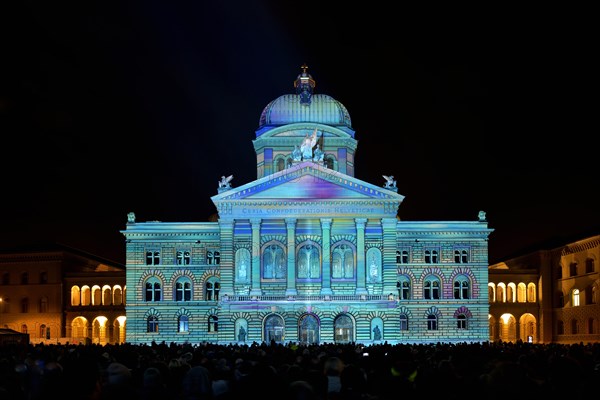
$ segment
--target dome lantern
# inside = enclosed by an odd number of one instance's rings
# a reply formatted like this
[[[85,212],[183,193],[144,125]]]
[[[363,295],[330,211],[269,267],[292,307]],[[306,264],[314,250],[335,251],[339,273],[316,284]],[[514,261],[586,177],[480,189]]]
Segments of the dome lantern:
[[[310,105],[312,96],[316,83],[310,74],[307,73],[308,66],[304,63],[301,67],[302,71],[294,82],[294,86],[296,89],[296,94],[298,94],[300,98],[300,103],[303,105]]]

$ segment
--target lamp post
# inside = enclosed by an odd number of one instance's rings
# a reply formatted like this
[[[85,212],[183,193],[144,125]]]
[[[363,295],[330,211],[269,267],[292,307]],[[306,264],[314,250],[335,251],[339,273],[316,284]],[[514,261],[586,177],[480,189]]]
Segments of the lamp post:
[[[3,306],[3,299],[4,298],[0,297],[0,329],[2,329],[2,322]]]

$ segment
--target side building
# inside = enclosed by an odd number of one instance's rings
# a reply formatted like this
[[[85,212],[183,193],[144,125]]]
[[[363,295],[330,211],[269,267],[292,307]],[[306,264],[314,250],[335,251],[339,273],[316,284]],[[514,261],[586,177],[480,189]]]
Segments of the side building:
[[[79,250],[58,244],[50,244],[0,251],[0,327],[10,329],[28,335],[30,343],[95,343],[100,344],[125,342],[125,269],[122,264],[107,260]]]
[[[489,269],[490,341],[500,340],[510,342],[521,341],[568,344],[600,342],[600,274],[599,270],[600,250],[600,235],[592,235],[548,249],[541,249],[491,265]]]
[[[473,221],[401,221],[397,215],[404,196],[398,194],[394,176],[386,176],[383,186],[358,180],[354,175],[354,156],[357,144],[349,113],[342,103],[327,95],[314,93],[315,82],[304,65],[294,84],[295,93],[282,95],[269,103],[261,114],[253,143],[256,154],[257,180],[235,187],[231,184],[233,176],[223,177],[212,199],[217,211],[217,221],[199,222],[139,222],[132,211],[122,232],[126,239],[127,343],[173,342],[177,343],[288,342],[310,343],[480,342],[489,340],[488,265],[488,237],[493,230],[488,227],[485,212],[474,213]]]

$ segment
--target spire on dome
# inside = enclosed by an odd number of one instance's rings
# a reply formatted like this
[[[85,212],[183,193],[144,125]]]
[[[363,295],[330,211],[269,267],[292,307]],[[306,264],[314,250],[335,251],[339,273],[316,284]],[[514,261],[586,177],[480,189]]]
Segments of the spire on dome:
[[[294,82],[294,87],[296,88],[296,92],[300,97],[300,103],[304,105],[309,105],[311,102],[311,97],[313,93],[316,84],[314,80],[311,75],[307,71],[308,67],[305,62],[301,67],[302,69],[302,73],[298,75],[297,79]]]

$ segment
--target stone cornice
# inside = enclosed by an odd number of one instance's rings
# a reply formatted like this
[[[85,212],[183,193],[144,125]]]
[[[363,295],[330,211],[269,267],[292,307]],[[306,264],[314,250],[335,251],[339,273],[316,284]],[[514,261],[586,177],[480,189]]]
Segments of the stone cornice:
[[[352,190],[360,194],[368,196],[372,199],[387,199],[400,203],[404,197],[394,192],[361,181],[353,177],[329,169],[316,163],[308,162],[304,162],[298,165],[270,175],[245,185],[239,188],[235,188],[228,191],[229,195],[223,194],[220,199],[214,199],[215,202],[222,202],[226,200],[245,199],[255,193],[258,193],[266,189],[292,181],[296,180],[304,176],[310,175],[318,178]],[[294,201],[294,199],[275,199],[274,201]],[[337,199],[329,199],[332,201],[340,201]]]

